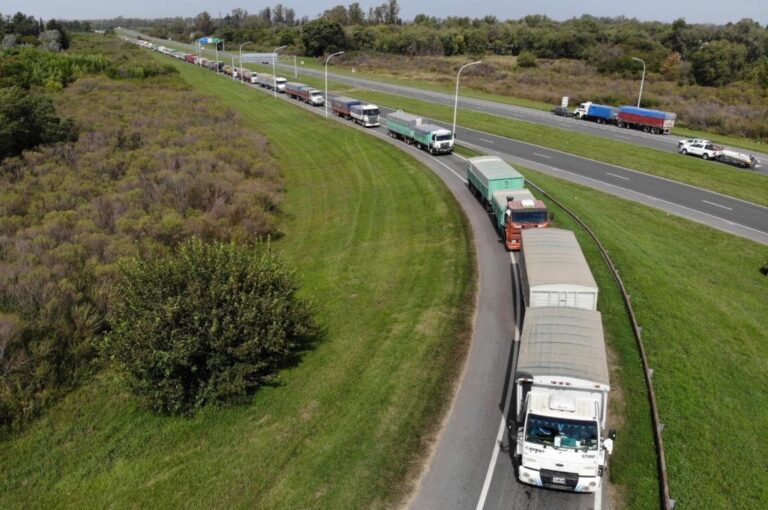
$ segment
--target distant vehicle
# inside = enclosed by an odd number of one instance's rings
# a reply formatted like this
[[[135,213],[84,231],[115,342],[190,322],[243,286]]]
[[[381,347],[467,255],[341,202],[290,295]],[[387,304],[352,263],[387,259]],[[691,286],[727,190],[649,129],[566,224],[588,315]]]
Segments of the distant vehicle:
[[[431,154],[441,154],[453,152],[454,139],[453,134],[450,130],[444,129],[438,126],[429,124],[424,124],[421,118],[401,111],[399,111],[388,114],[385,118],[389,136],[402,140],[409,144],[415,145],[420,148],[427,151]]]
[[[574,113],[570,112],[567,107],[559,106],[555,106],[551,111],[554,115],[568,117],[573,117]]]
[[[324,96],[320,91],[302,83],[294,82],[287,82],[285,85],[285,92],[289,97],[300,100],[308,104],[315,106],[324,105]]]
[[[744,168],[753,168],[757,166],[758,160],[752,155],[726,149],[723,149],[717,157],[718,161],[719,161]]]
[[[287,81],[284,77],[274,77],[273,75],[264,73],[257,74],[257,79],[256,83],[265,88],[271,89],[275,89],[279,92],[284,92]]]
[[[700,142],[685,144],[680,147],[679,152],[683,155],[692,155],[700,157],[705,160],[712,159],[718,159],[719,156],[723,148],[709,142],[705,143]]]
[[[365,127],[375,127],[380,125],[379,118],[380,114],[380,110],[376,104],[355,104],[350,109],[350,114],[354,122]]]
[[[525,189],[525,181],[523,176],[503,160],[495,156],[484,156],[467,159],[467,184],[470,190],[481,202],[485,209],[493,213],[496,225],[507,250],[519,250],[522,245],[521,232],[526,229],[537,228],[545,228],[549,226],[548,211],[544,202],[536,199],[529,190]]]
[[[655,134],[669,134],[675,123],[676,119],[676,114],[669,112],[629,106],[620,106],[618,110],[617,123],[619,127],[638,129]]]
[[[579,119],[592,121],[603,124],[613,124],[617,123],[618,109],[611,106],[602,105],[590,102],[580,103],[578,108],[574,112],[574,116]]]
[[[708,140],[704,139],[688,139],[686,140],[679,140],[677,143],[678,151],[684,145],[697,143],[706,144],[712,143]]]
[[[379,120],[380,110],[376,105],[363,103],[363,101],[348,97],[342,96],[334,96],[329,99],[332,111],[336,115],[351,120],[365,127],[375,127],[380,125]]]

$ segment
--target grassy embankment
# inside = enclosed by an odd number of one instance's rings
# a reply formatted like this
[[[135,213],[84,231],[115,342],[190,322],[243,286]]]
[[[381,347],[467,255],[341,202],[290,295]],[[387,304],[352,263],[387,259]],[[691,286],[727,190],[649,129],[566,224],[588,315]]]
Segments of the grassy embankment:
[[[295,267],[304,293],[314,301],[326,338],[297,365],[282,372],[276,385],[261,389],[247,406],[206,410],[192,419],[158,417],[141,410],[110,371],[68,396],[25,431],[4,442],[0,457],[0,507],[116,507],[366,508],[390,506],[401,497],[439,417],[465,351],[474,280],[470,233],[454,200],[436,176],[393,147],[227,81],[192,66],[177,64],[183,79],[211,97],[210,101],[240,111],[247,125],[266,136],[287,183],[282,230],[286,236],[275,244]]]
[[[643,330],[643,337],[654,379],[661,420],[665,424],[664,437],[671,495],[682,508],[764,508],[768,502],[768,472],[763,468],[768,449],[761,437],[763,424],[768,423],[768,408],[754,403],[768,400],[768,316],[764,305],[768,302],[768,280],[757,271],[767,260],[764,246],[637,204],[523,168],[523,173],[582,217],[602,240],[621,272]],[[637,443],[641,454],[649,449],[651,439],[643,386],[636,385],[642,376],[636,350],[631,347],[631,337],[617,342],[611,331],[626,331],[623,309],[603,310],[608,340],[620,361],[619,377],[624,388],[619,404],[625,407],[628,421],[617,441],[611,477],[613,481],[630,487],[626,496],[627,508],[652,507],[656,501],[647,494],[656,489],[644,475],[654,458],[635,457]],[[588,241],[583,244],[601,288],[601,307],[616,302],[612,283]],[[557,223],[568,225],[562,214],[556,214]]]
[[[458,117],[461,126],[495,134],[546,147],[667,178],[763,205],[768,206],[768,176],[726,165],[632,144],[567,130],[463,109]],[[453,110],[451,106],[436,104],[395,95],[354,88],[349,85],[328,81],[331,91],[347,93],[357,98],[392,108],[399,109],[445,122],[452,122]],[[300,75],[299,81],[322,89],[325,85],[323,79]],[[261,72],[271,72],[271,66],[251,64],[245,66]]]

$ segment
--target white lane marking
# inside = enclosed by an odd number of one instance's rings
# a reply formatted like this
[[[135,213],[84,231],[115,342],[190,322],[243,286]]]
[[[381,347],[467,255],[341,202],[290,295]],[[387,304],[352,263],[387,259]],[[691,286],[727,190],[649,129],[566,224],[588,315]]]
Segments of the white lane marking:
[[[495,142],[491,140],[484,138],[480,138],[480,140],[485,141],[483,142],[494,144]]]
[[[602,506],[602,493],[603,483],[600,483],[600,484],[597,490],[594,494],[595,494],[595,499],[594,503],[593,510],[601,510]]]
[[[732,211],[735,209],[719,204],[707,200],[703,200],[701,201],[710,205],[718,207],[727,210]]]
[[[504,432],[506,429],[506,417],[508,416],[512,390],[508,391],[506,400],[498,431],[494,445],[494,449],[492,455],[487,471],[479,499],[475,510],[483,510],[488,494],[492,480],[493,474],[497,460],[499,454]],[[520,338],[520,311],[521,304],[518,289],[519,289],[518,278],[514,254],[510,253],[510,257],[513,270],[513,291],[516,305],[515,310],[515,333],[514,342],[519,342]]]
[[[627,177],[615,174],[614,173],[606,172],[607,175],[624,180],[628,181],[631,180]]]
[[[466,184],[467,182],[463,177],[446,164],[439,160],[436,156],[432,156],[433,160],[446,168],[452,173],[458,177],[462,182]]]
[[[535,152],[531,153],[536,156],[538,156],[547,159],[551,159],[551,156],[550,156],[543,154]]]
[[[454,151],[455,152],[452,152],[453,155],[465,161],[467,161],[468,158],[465,157],[459,154]]]

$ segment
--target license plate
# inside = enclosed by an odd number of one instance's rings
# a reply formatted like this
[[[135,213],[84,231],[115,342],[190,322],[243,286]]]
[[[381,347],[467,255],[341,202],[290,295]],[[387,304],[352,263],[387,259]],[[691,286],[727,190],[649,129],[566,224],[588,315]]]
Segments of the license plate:
[[[552,480],[553,483],[558,484],[565,485],[566,483],[566,482],[565,478],[559,477],[553,477]]]

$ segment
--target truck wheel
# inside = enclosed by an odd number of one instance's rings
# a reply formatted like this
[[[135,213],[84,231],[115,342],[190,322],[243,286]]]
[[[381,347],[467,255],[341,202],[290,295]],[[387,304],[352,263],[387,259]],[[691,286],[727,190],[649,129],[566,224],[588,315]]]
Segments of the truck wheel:
[[[709,159],[709,155],[707,153],[703,153],[702,157],[704,160],[708,160]]]
[[[682,156],[683,155],[687,155],[688,153],[687,149],[683,148],[681,151]]]

